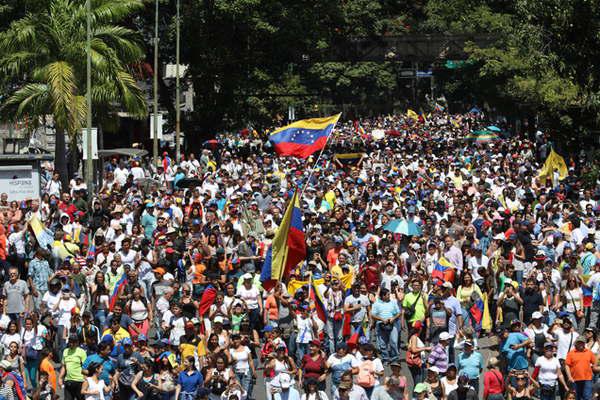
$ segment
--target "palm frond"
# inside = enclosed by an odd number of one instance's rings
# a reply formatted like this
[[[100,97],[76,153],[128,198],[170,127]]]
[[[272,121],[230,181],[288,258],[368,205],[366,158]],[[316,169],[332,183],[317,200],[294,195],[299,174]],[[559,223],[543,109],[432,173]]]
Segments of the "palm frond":
[[[11,112],[13,118],[20,118],[26,115],[34,115],[47,114],[51,112],[51,105],[49,99],[49,92],[47,84],[37,83],[31,83],[33,84],[28,84],[14,92],[2,106],[2,110],[5,111]]]
[[[101,40],[118,54],[119,59],[125,64],[129,64],[141,60],[144,56],[144,52],[139,42],[139,36],[133,31],[127,28],[112,25],[112,26],[103,25],[94,30],[94,37]]]
[[[137,11],[143,10],[144,5],[142,0],[92,0],[92,12],[96,23],[116,23],[121,21],[128,16]]]
[[[73,69],[67,62],[61,61],[51,63],[47,67],[47,80],[49,87],[52,101],[53,113],[58,124],[63,128],[69,130],[72,120],[70,117],[70,108],[72,107],[76,90],[76,81]]]
[[[123,106],[127,112],[131,114],[136,118],[142,119],[147,116],[147,106],[144,94],[137,84],[133,76],[126,71],[123,70],[118,72],[116,79],[117,84],[119,87],[121,94]]]

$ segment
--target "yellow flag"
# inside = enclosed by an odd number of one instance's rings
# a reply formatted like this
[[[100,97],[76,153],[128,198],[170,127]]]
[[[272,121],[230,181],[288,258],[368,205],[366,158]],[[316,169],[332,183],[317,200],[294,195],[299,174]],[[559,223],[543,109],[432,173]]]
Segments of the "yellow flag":
[[[419,119],[419,115],[414,111],[412,109],[408,109],[406,113],[406,115],[407,117],[416,121]]]
[[[559,179],[562,180],[566,178],[568,174],[568,170],[565,162],[563,157],[558,154],[552,149],[546,160],[543,166],[538,174],[538,179],[544,180],[548,178],[552,178],[553,173],[556,169],[559,173]]]

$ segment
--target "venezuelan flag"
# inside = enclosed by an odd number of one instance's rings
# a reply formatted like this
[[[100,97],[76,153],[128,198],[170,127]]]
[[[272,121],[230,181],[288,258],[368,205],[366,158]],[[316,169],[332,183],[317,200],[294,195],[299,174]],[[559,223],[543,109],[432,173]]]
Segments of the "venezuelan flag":
[[[288,276],[290,270],[306,258],[306,245],[299,199],[297,191],[293,195],[271,245],[267,252],[261,273],[261,281],[264,288],[268,290],[273,287],[276,281],[281,281],[283,278]]]
[[[118,298],[118,294],[120,289],[124,287],[127,283],[127,277],[125,273],[124,272],[118,281],[117,281],[111,294],[109,298],[109,307],[110,311],[112,311],[115,305]]]
[[[484,313],[484,303],[482,299],[478,298],[471,307],[469,311],[470,311],[473,318],[477,326],[476,325],[476,330],[480,332]]]
[[[593,294],[593,289],[588,286],[584,284],[582,287],[583,299],[584,307],[591,307],[593,298],[592,296]]]
[[[432,272],[432,278],[437,278],[443,281],[447,281],[452,282],[454,279],[454,270],[451,263],[444,257],[441,257],[436,264]]]
[[[365,155],[364,153],[336,153],[334,156],[334,160],[344,165],[345,166],[354,166],[358,164],[362,159]]]
[[[293,156],[304,159],[307,158],[315,152],[324,148],[328,138],[340,117],[341,114],[329,117],[300,120],[276,130],[270,135],[269,139],[273,144],[276,151],[279,155],[288,156]]]
[[[312,278],[312,274],[310,278],[309,293],[309,299],[311,300],[310,305],[311,312],[315,312],[319,319],[320,319],[324,322],[328,321],[327,320],[327,312],[326,308],[325,303],[320,292],[317,287],[313,277]]]

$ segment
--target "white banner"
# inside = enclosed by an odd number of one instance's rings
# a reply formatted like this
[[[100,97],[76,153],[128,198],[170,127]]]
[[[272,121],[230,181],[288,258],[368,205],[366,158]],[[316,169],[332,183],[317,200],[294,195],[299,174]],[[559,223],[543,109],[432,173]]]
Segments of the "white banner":
[[[98,160],[98,147],[97,128],[91,128],[92,140],[92,159]],[[88,144],[87,140],[88,136],[87,127],[82,130],[82,144],[83,156],[83,160],[87,160]]]

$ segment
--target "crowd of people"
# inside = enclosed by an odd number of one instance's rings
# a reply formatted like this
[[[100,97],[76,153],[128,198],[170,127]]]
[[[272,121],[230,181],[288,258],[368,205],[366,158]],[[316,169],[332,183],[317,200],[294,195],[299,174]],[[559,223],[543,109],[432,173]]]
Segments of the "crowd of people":
[[[439,111],[417,120],[399,115],[338,123],[324,151],[305,160],[277,156],[264,133],[222,134],[207,146],[178,160],[166,150],[157,166],[148,159],[113,157],[103,165],[102,182],[91,194],[78,174],[67,183],[46,164],[41,198],[19,201],[0,195],[0,259],[3,287],[0,304],[0,399],[163,399],[376,400],[533,399],[593,399],[598,373],[600,298],[600,184],[582,177],[591,162],[584,153],[565,158],[569,173],[564,176],[557,170],[540,178],[539,171],[553,144],[544,133],[503,135],[492,141],[464,140],[467,134],[490,124],[481,112],[452,115]],[[265,257],[295,190],[299,192],[307,257],[271,288],[264,289],[260,276]],[[390,229],[394,220],[412,231]]]

